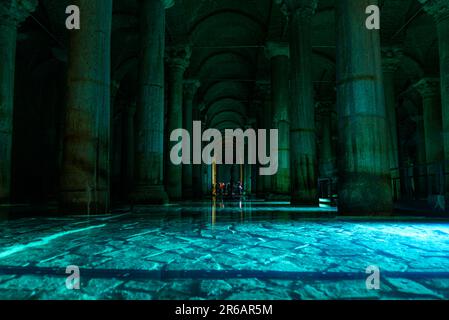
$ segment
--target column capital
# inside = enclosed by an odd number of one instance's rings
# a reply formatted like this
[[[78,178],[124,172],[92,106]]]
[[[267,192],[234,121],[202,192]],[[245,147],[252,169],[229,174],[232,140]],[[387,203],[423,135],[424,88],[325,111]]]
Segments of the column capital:
[[[175,4],[175,0],[161,0],[163,5],[165,9],[168,9],[174,6]]]
[[[285,56],[289,58],[290,57],[290,53],[289,44],[286,42],[280,42],[270,41],[266,43],[265,48],[265,54],[267,58],[271,60],[273,58],[279,56]]]
[[[0,24],[11,24],[16,26],[25,21],[28,16],[36,9],[38,2],[37,0],[2,0],[0,3]]]
[[[198,89],[201,85],[201,82],[198,80],[190,79],[184,81],[184,93],[189,99],[193,99],[193,98],[196,93]]]
[[[429,98],[433,97],[439,93],[440,87],[440,82],[439,78],[424,78],[414,85],[414,87],[420,94],[423,98]]]
[[[281,5],[281,11],[286,15],[290,15],[295,13],[299,13],[304,16],[306,17],[310,17],[314,14],[317,7],[318,0],[275,0],[277,4]]]
[[[183,46],[173,46],[166,49],[166,61],[171,68],[179,68],[185,71],[188,67],[190,63],[190,60],[192,52],[191,47],[187,45]]]
[[[382,55],[382,67],[384,72],[388,72],[392,73],[396,71],[399,66],[400,63],[403,56],[403,51],[401,48],[395,47],[384,47],[381,49]]]
[[[449,4],[447,0],[419,0],[419,1],[423,6],[424,10],[430,15],[438,22],[448,19],[449,19]]]

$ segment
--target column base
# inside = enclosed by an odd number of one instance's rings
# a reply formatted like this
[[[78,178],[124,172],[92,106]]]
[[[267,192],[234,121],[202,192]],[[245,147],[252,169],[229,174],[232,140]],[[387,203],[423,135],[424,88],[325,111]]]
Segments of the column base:
[[[393,203],[389,175],[364,174],[360,173],[355,173],[351,174],[346,174],[342,177],[338,195],[338,212],[341,215],[356,216],[388,216],[392,214],[393,208]]]
[[[91,215],[106,214],[110,213],[109,200],[109,192],[105,190],[101,191],[93,191],[89,193],[85,191],[67,191],[61,192],[59,202],[59,210],[62,214]]]
[[[143,204],[141,205],[150,204],[166,204],[169,202],[167,193],[165,191],[163,185],[152,185],[150,186],[140,186],[136,187],[135,191],[130,195],[130,200],[135,204]]]

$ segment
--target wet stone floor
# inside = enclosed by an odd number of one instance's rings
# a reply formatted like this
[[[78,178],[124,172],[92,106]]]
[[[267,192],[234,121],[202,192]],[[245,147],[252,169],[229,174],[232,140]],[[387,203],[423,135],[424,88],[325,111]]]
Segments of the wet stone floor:
[[[196,203],[156,207],[135,207],[132,212],[98,217],[57,217],[8,219],[0,220],[0,299],[212,299],[249,300],[330,299],[449,299],[449,221],[409,218],[378,220],[348,219],[336,218],[335,210],[327,208],[293,208],[284,203],[242,202],[219,202],[214,205],[207,203]],[[66,286],[67,266],[78,266],[80,274],[80,290],[69,290]],[[366,269],[372,265],[380,270],[380,290],[368,290]]]

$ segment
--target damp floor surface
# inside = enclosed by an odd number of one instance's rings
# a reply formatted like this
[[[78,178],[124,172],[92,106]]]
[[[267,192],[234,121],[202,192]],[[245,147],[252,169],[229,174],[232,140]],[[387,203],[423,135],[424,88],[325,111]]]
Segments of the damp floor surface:
[[[449,221],[407,218],[380,220],[347,219],[337,218],[334,210],[327,208],[293,208],[284,203],[216,202],[153,207],[135,207],[132,212],[98,217],[49,217],[0,220],[0,299],[219,299],[242,300],[339,299],[449,299]],[[66,286],[67,266],[78,266],[80,273],[80,290],[69,290]],[[380,290],[369,290],[366,285],[367,275],[366,270],[370,265],[380,269]]]

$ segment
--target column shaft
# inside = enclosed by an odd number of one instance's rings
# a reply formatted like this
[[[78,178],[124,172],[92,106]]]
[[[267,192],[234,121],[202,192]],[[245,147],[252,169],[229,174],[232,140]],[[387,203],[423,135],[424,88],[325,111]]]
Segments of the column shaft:
[[[170,142],[169,138],[173,130],[179,129],[183,128],[183,91],[184,73],[188,64],[190,56],[190,49],[186,47],[181,47],[177,48],[170,48],[167,52],[167,60],[169,67],[169,77],[168,82],[169,88],[168,92],[167,131],[168,136],[167,143],[168,154],[173,146],[179,142]],[[183,166],[173,164],[169,155],[166,158],[166,189],[170,200],[181,200],[183,193]]]
[[[397,123],[396,106],[395,85],[395,76],[402,57],[402,50],[394,47],[384,47],[382,50],[382,58],[383,78],[385,98],[386,117],[388,133],[389,161],[389,166],[392,182],[392,189],[392,194],[395,199],[397,199],[400,193],[400,185],[398,182],[400,181],[399,162],[399,151],[398,144]]]
[[[279,129],[279,151],[278,155],[279,159],[279,165],[277,174],[272,177],[272,192],[276,195],[290,195],[290,136],[289,105],[290,101],[289,96],[289,60],[287,55],[278,55],[271,58],[272,108],[273,129]]]
[[[378,31],[364,28],[364,22],[366,18],[365,10],[369,5],[377,4],[377,1],[365,0],[342,0],[337,2],[337,97],[340,139],[339,158],[339,213],[344,214],[389,214],[392,209],[391,187],[388,160],[388,140],[386,123],[385,104],[382,82],[380,39]]]
[[[37,5],[37,0],[25,0],[19,3],[12,0],[3,0],[0,4],[0,88],[0,203],[10,201],[11,185],[11,156],[13,128],[13,115],[14,93],[16,45],[17,37],[17,28],[20,23],[25,20],[29,13],[33,11]]]
[[[437,18],[437,25],[439,44],[440,74],[440,83],[441,93],[440,100],[441,106],[442,124],[443,158],[445,162],[444,166],[442,167],[444,173],[449,173],[449,40],[449,7],[446,1],[439,0],[444,7]],[[445,175],[443,176],[444,184],[446,207],[449,203],[449,182]],[[445,211],[448,211],[447,207]]]
[[[189,132],[191,139],[190,144],[191,152],[193,152],[192,135],[193,137],[193,100],[195,96],[197,90],[199,86],[199,82],[194,80],[184,82],[184,92],[183,115],[183,127]],[[187,199],[191,199],[193,196],[193,166],[192,162],[189,164],[183,165],[182,170],[182,178],[183,198]]]
[[[319,168],[320,178],[327,178],[334,179],[336,174],[335,155],[333,143],[332,128],[333,115],[335,114],[334,108],[335,104],[334,102],[320,102],[318,108],[321,127],[321,138],[319,150]]]
[[[425,145],[426,163],[431,165],[442,161],[444,156],[444,146],[442,136],[442,114],[439,90],[439,80],[435,78],[425,78],[418,82],[415,87],[422,96],[422,102]]]
[[[398,168],[398,159],[399,155],[398,146],[397,130],[396,111],[396,102],[394,88],[394,74],[396,73],[384,70],[383,74],[383,78],[385,91],[385,98],[386,114],[388,126],[389,146],[389,163],[390,169],[394,169]]]
[[[436,22],[439,42],[440,77],[441,89],[441,105],[443,144],[443,148],[445,164],[443,168],[444,172],[449,172],[449,40],[448,42],[449,34],[449,6],[447,0],[419,0],[423,5],[424,9],[432,16],[433,16]],[[446,197],[446,203],[449,203],[449,182],[445,180],[444,185]]]
[[[314,205],[318,204],[317,181],[317,156],[316,147],[315,114],[313,99],[312,66],[311,23],[311,18],[316,7],[316,1],[290,1],[289,9],[290,13],[290,46],[291,68],[291,91],[290,134],[291,180],[291,203],[298,204]]]
[[[2,21],[0,25],[0,57],[1,61],[0,66],[0,151],[0,203],[6,201],[10,201],[11,173],[11,155],[12,141],[13,119],[14,84],[17,27],[13,21]]]
[[[69,53],[67,107],[65,116],[63,158],[61,177],[61,196],[60,203],[61,207],[70,211],[90,214],[107,212],[109,208],[109,190],[110,170],[109,166],[110,114],[110,57],[112,6],[112,1],[94,0],[78,0],[76,3],[83,13],[83,29],[70,33],[70,48]]]
[[[417,136],[417,140],[415,166],[413,172],[414,177],[415,193],[415,200],[425,199],[427,196],[427,181],[426,176],[427,172],[426,165],[426,154],[424,126],[423,115],[422,117],[423,112],[421,111],[419,116],[415,117]]]
[[[164,63],[165,41],[165,8],[162,0],[141,0],[140,4],[141,34],[140,80],[139,97],[135,120],[136,133],[135,152],[135,190],[131,198],[137,203],[166,203],[168,198],[164,188],[163,181],[164,137]]]

